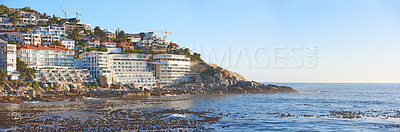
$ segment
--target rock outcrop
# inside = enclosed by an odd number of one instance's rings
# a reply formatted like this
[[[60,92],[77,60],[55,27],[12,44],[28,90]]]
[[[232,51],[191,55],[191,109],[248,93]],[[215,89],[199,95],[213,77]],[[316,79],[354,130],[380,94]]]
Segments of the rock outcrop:
[[[98,82],[100,87],[107,88],[109,88],[111,84],[110,80],[111,80],[108,76],[104,75],[99,77],[98,78]]]
[[[219,67],[214,64],[199,63],[191,67],[195,67],[194,72],[196,73],[193,78],[192,82],[188,83],[183,83],[176,85],[170,86],[166,86],[156,90],[155,95],[162,94],[169,94],[180,93],[187,94],[185,93],[198,94],[218,94],[241,93],[277,93],[282,92],[286,93],[293,92],[298,92],[291,87],[283,86],[269,85],[263,84],[253,81],[248,81],[241,75],[237,73]]]

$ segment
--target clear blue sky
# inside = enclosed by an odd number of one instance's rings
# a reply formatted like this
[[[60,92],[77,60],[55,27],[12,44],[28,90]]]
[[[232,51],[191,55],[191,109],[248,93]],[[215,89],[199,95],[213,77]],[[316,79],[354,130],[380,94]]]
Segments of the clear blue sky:
[[[167,28],[175,34],[168,37],[181,46],[193,48],[195,52],[200,52],[206,61],[215,63],[244,75],[249,80],[272,82],[358,82],[381,83],[400,83],[400,1],[392,0],[278,0],[272,1],[262,0],[258,1],[206,0],[186,1],[182,0],[176,1],[159,0],[155,1],[107,0],[98,0],[92,1],[82,0],[1,0],[2,4],[12,8],[20,8],[28,6],[39,11],[63,17],[60,6],[74,10],[82,14],[82,22],[109,29],[114,31],[117,27],[131,33],[136,33],[150,29],[159,30]],[[306,59],[310,52],[316,56],[316,65],[309,67],[305,66]],[[305,49],[310,47],[316,47],[316,54]],[[283,56],[283,58],[271,59],[277,56]],[[75,17],[70,12],[67,17]],[[284,48],[275,51],[276,48]]]

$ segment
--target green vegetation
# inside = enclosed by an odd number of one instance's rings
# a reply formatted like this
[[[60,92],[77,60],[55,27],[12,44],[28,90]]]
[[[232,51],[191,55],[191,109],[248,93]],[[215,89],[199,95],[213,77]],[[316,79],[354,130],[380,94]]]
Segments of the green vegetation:
[[[106,33],[102,30],[101,29],[99,26],[96,26],[94,29],[94,36],[95,36],[100,39],[102,40],[106,37]]]
[[[111,41],[117,42],[118,44],[118,42],[127,41],[127,37],[125,32],[122,30],[121,31],[117,32],[119,31],[115,31],[116,38],[112,38]]]
[[[39,91],[40,85],[35,81],[32,82],[32,87],[37,91]]]
[[[42,20],[39,20],[37,24],[37,26],[47,26],[47,23]]]
[[[13,41],[8,42],[9,44],[13,44],[17,45],[18,43],[17,42],[13,40]]]
[[[0,69],[0,86],[3,87],[6,82],[7,74],[7,72],[2,69]]]
[[[40,19],[46,19],[48,17],[46,13],[43,13],[40,17]]]
[[[0,13],[2,17],[7,17],[4,15],[9,13],[9,8],[3,4],[1,5],[0,6]]]
[[[53,17],[50,19],[49,20],[47,23],[47,27],[49,25],[56,24],[60,22],[61,22],[59,18],[57,18],[53,13]]]
[[[56,41],[53,43],[57,46],[64,46],[60,43],[62,42]]]
[[[98,51],[107,52],[108,50],[106,46],[104,45],[100,45],[99,47],[95,48],[87,48],[87,51],[90,52],[95,50]]]
[[[68,34],[67,38],[72,39],[76,41],[77,41],[81,42],[81,36],[79,33],[80,33],[82,29],[76,28],[71,32],[66,33]],[[82,42],[83,43],[83,40]]]
[[[203,72],[203,75],[208,76],[214,76],[215,72],[215,70],[214,70],[210,68],[206,70]]]
[[[31,7],[25,7],[18,10],[28,12],[35,13],[39,14],[39,12],[30,8]]]
[[[28,68],[26,64],[18,57],[17,58],[17,71],[21,72],[21,74],[29,75],[28,74],[35,76],[33,77],[35,77],[36,70],[32,68]]]

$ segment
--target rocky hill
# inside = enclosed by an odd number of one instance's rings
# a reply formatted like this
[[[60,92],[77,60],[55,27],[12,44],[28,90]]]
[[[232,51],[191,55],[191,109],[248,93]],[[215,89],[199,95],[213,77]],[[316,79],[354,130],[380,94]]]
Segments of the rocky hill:
[[[237,73],[221,68],[214,64],[201,63],[193,62],[191,70],[194,73],[192,82],[188,83],[183,83],[176,85],[171,86],[167,86],[154,90],[153,93],[157,95],[168,94],[175,94],[179,93],[186,94],[188,93],[193,94],[218,94],[241,93],[275,93],[282,92],[286,93],[293,92],[298,92],[290,87],[285,86],[267,85],[263,84],[253,81],[248,81],[241,75]]]

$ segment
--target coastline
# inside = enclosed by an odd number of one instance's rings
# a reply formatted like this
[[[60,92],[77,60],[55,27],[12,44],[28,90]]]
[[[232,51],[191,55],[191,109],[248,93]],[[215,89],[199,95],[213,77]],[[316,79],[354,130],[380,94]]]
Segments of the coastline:
[[[204,95],[208,94],[213,95],[220,94],[218,95],[227,94],[234,94],[257,93],[265,93],[269,94],[278,93],[292,93],[297,91],[290,87],[285,86],[267,85],[262,84],[261,86],[257,86],[251,87],[247,86],[242,88],[242,87],[225,88],[203,89],[185,89],[173,87],[156,89],[151,91],[142,91],[130,89],[109,89],[105,88],[85,89],[74,89],[70,91],[51,91],[42,93],[34,91],[18,91],[21,93],[16,95],[17,91],[4,91],[10,93],[4,94],[0,96],[0,103],[21,103],[35,101],[51,102],[60,101],[76,101],[83,100],[89,98],[101,98],[124,97],[139,97],[154,96],[177,95],[191,94],[200,95]]]

